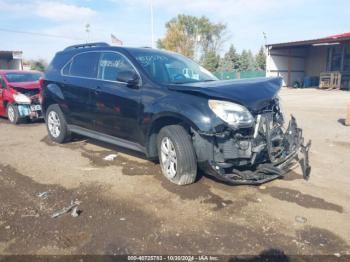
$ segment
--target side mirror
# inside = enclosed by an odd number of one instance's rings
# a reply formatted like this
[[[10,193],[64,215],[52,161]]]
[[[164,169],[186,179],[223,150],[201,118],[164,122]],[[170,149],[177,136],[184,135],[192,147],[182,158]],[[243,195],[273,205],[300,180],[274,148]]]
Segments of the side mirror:
[[[137,86],[139,84],[139,80],[140,80],[138,73],[137,75],[136,72],[132,71],[123,71],[119,72],[116,80],[120,82],[123,82],[130,86]]]

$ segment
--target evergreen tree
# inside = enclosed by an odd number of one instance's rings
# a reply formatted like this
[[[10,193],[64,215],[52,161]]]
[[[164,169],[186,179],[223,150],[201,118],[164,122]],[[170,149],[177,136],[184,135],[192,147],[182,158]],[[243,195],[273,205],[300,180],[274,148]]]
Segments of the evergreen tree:
[[[239,55],[236,51],[235,47],[231,44],[229,49],[225,54],[223,58],[221,59],[220,64],[220,70],[225,71],[230,71],[238,69],[240,66],[240,61]]]
[[[202,66],[211,72],[216,72],[219,66],[220,58],[220,57],[215,51],[211,50],[202,55],[200,63]]]
[[[254,70],[255,68],[255,60],[253,55],[251,51],[252,50],[246,50],[244,49],[241,54],[240,57],[240,64],[239,71],[243,71]]]
[[[266,68],[266,56],[265,51],[263,46],[262,46],[259,51],[256,55],[255,60],[256,64],[256,68],[259,70],[265,70]]]

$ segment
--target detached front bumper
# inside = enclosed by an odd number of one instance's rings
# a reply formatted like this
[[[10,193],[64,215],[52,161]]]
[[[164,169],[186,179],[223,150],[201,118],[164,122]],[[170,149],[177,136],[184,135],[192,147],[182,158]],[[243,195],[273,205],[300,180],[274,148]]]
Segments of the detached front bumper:
[[[249,138],[230,139],[229,142],[222,138],[218,139],[214,138],[215,142],[213,158],[207,161],[201,162],[202,166],[205,170],[205,172],[224,182],[232,184],[245,184],[249,185],[257,184],[261,184],[283,176],[294,167],[299,164],[301,168],[304,179],[308,180],[311,170],[309,163],[309,150],[311,146],[311,140],[305,144],[301,129],[297,125],[295,118],[292,116],[287,128],[283,133],[281,128],[274,127],[271,115],[266,115],[261,115],[258,120],[255,128],[254,135]],[[228,151],[234,155],[234,159],[227,160],[228,155],[224,157],[224,161],[220,158],[221,156],[216,152],[220,152],[227,155],[227,144],[236,149]]]
[[[33,104],[17,104],[17,106],[20,118],[25,118],[29,117],[31,119],[35,119],[42,118],[42,109],[40,104],[36,104],[32,103]]]

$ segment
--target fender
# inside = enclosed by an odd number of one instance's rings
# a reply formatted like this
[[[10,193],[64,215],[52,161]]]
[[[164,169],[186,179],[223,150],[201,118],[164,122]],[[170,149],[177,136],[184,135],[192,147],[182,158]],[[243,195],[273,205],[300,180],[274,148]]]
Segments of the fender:
[[[193,95],[183,94],[176,92],[176,95],[167,96],[153,104],[151,104],[144,109],[144,115],[150,117],[151,119],[150,123],[147,129],[147,134],[150,134],[153,123],[159,119],[165,117],[170,117],[177,118],[181,120],[186,123],[195,130],[198,130],[202,132],[215,132],[215,127],[225,123],[220,119],[212,112],[208,106],[208,99],[203,97],[195,97],[198,99],[198,103],[193,103]]]
[[[62,101],[64,101],[64,97],[62,92],[60,88],[57,84],[49,83],[44,85],[42,89],[43,94],[42,97],[43,97],[42,106],[43,115],[45,116],[46,112],[46,108],[47,109],[49,105],[54,104],[60,104],[62,110]]]
[[[53,84],[51,83],[46,86],[48,90],[49,92],[50,90],[51,97],[54,99],[64,100],[64,97],[62,92],[60,88],[57,84]]]

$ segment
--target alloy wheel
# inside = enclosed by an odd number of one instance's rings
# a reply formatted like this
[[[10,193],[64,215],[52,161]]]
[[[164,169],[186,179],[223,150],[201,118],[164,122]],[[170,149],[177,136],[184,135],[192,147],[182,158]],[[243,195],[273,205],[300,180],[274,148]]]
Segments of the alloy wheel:
[[[12,122],[14,122],[15,118],[15,112],[13,106],[9,106],[8,109],[8,113],[7,111],[9,121]]]
[[[164,137],[161,142],[161,166],[166,176],[171,179],[175,177],[177,172],[177,158],[176,151],[174,145],[170,139],[171,138],[165,137]]]
[[[55,111],[51,111],[48,115],[47,125],[51,135],[55,138],[56,138],[60,135],[61,131],[61,125],[60,120],[58,115]]]

